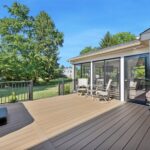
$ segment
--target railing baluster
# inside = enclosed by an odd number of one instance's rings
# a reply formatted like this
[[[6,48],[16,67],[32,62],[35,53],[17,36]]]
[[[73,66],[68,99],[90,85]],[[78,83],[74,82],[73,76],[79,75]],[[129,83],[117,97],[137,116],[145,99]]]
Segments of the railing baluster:
[[[24,91],[24,96],[23,100],[25,100],[25,81],[23,85],[24,89],[23,88]]]
[[[29,99],[29,82],[27,82],[27,99]]]
[[[2,103],[2,95],[0,96],[1,100],[1,105]],[[0,88],[2,89],[2,84],[0,84]]]
[[[4,85],[4,91],[6,89],[6,85]],[[5,104],[6,102],[6,95],[5,97]]]
[[[18,98],[16,99],[20,101],[23,100],[28,100],[30,99],[31,101],[33,93],[31,92],[33,92],[32,87],[33,89],[32,85],[33,86],[31,81],[10,81],[8,82],[0,82],[0,104],[7,103],[11,102],[12,97],[12,93],[14,92],[16,97]]]

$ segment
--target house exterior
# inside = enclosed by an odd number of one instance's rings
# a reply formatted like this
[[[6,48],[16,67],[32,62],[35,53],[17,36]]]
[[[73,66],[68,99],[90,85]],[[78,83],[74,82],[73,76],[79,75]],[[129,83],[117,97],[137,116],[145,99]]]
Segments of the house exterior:
[[[73,72],[72,67],[65,67],[63,70],[63,75],[65,75],[67,77],[72,79],[73,77]]]
[[[127,101],[130,99],[137,100],[135,99],[144,100],[146,92],[149,90],[150,68],[150,29],[148,29],[141,33],[139,38],[133,41],[126,43],[113,46],[107,48],[101,49],[95,52],[90,53],[72,58],[68,61],[73,65],[73,74],[74,84],[76,84],[78,78],[88,78],[91,90],[94,88],[97,79],[102,79],[104,82],[104,87],[107,84],[109,79],[113,79],[112,88],[112,93],[113,97],[122,101],[122,102]]]

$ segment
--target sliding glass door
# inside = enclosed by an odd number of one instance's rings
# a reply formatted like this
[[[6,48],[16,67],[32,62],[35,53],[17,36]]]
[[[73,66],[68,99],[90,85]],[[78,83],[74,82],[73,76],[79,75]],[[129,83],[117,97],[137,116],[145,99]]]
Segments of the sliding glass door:
[[[119,58],[117,59],[111,59],[107,60],[99,61],[94,62],[93,67],[93,82],[96,86],[101,86],[99,85],[100,83],[102,88],[106,87],[109,80],[112,79],[111,90],[111,97],[113,98],[120,99],[120,60]]]
[[[93,84],[99,86],[97,85],[99,80],[100,81],[101,81],[102,86],[101,84],[102,89],[104,86],[104,75],[105,77],[104,70],[104,61],[96,61],[98,62],[94,62],[93,67]]]
[[[111,93],[112,97],[118,99],[120,99],[120,59],[112,59],[110,60],[106,60],[105,63],[105,83],[107,84],[110,78],[111,80],[112,78]]]
[[[76,64],[74,70],[75,68],[74,73],[75,78],[74,83],[74,88],[76,91],[76,86],[79,78],[88,78],[88,81],[90,85],[91,72],[90,63],[83,63],[81,64]]]
[[[76,90],[76,89],[78,78],[81,78],[82,71],[81,64],[76,64],[74,67],[74,90]]]
[[[81,77],[84,78],[88,78],[88,82],[90,83],[90,79],[91,73],[90,63],[83,63],[82,65],[81,63],[82,71]]]
[[[145,102],[145,95],[148,87],[149,77],[149,67],[148,54],[142,54],[144,55],[139,55],[127,57],[125,57],[125,100],[129,100],[138,102],[143,103]]]

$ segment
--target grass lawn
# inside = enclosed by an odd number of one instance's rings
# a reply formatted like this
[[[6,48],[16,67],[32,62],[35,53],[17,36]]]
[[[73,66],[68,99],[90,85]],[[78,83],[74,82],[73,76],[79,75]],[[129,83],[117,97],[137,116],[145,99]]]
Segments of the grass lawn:
[[[40,86],[34,86],[33,89],[33,99],[38,99],[43,98],[50,97],[58,95],[58,85],[50,85],[42,86],[44,85]]]
[[[51,81],[46,83],[47,82],[40,82],[37,84],[33,86],[33,98],[34,100],[44,98],[55,96],[59,95],[58,94],[58,83],[61,83],[62,81],[62,79],[56,79]],[[28,88],[26,87],[20,88],[16,87],[12,89],[11,87],[6,87],[4,88],[0,88],[0,103],[3,103],[10,102],[10,101],[12,98],[12,92],[15,92],[16,94],[17,100],[21,100],[28,99]],[[72,91],[72,84],[71,80],[67,79],[64,80],[65,84],[65,88],[68,85]]]

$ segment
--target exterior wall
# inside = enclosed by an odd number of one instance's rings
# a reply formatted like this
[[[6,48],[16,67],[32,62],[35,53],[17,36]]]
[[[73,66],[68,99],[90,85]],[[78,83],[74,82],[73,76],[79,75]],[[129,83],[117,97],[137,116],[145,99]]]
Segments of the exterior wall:
[[[63,73],[66,77],[71,78],[73,78],[73,71],[71,67],[66,67],[65,69],[64,67]]]

